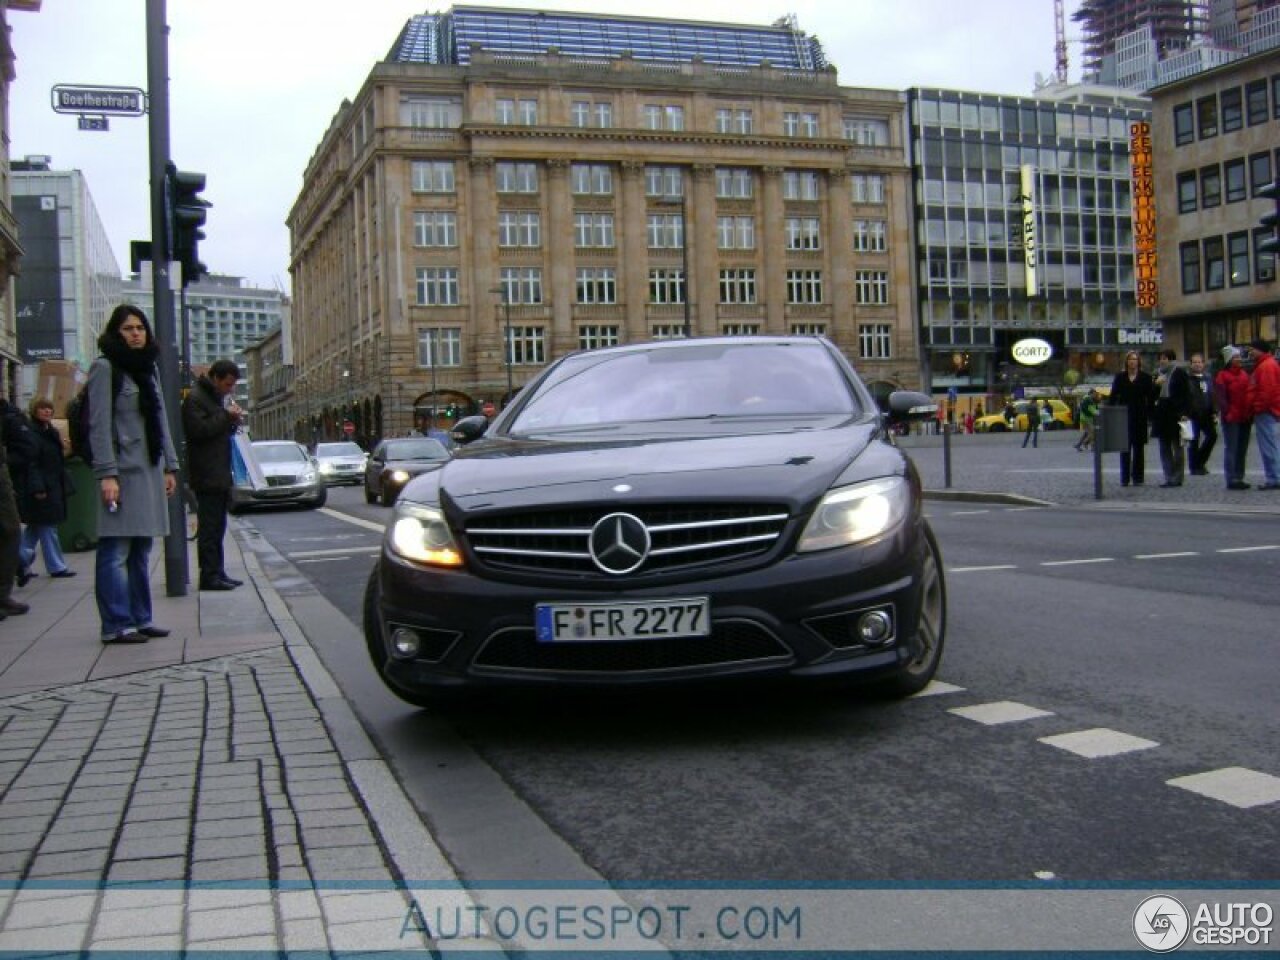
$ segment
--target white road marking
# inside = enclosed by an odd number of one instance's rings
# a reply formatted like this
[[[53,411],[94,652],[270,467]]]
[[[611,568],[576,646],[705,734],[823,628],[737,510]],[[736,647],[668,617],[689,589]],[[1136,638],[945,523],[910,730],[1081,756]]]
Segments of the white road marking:
[[[386,528],[386,524],[369,521],[359,517],[348,515],[330,508],[321,508],[318,512],[335,519],[341,520],[349,523],[382,533]]]
[[[1095,728],[1041,738],[1040,742],[1091,759],[1110,756],[1157,747],[1159,743],[1106,728]]]
[[[1052,711],[1047,711],[1010,701],[1000,701],[967,707],[953,708],[947,712],[986,725],[993,725],[1017,722],[1053,715]]]
[[[923,690],[911,696],[911,698],[919,698],[963,692],[966,688],[940,681],[934,680]]]
[[[1239,553],[1275,550],[1280,549],[1280,545],[1260,545],[1256,546],[1229,548],[1222,548],[1214,551],[1218,553]]]
[[[1173,558],[1192,557],[1199,556],[1199,553],[1195,551],[1186,551],[1182,552],[1175,552],[1155,554],[1146,554],[1134,555],[1134,559],[1148,560],[1149,559],[1160,559]]]
[[[342,556],[327,557],[307,559],[298,560],[298,565],[314,564],[331,562],[351,559],[350,553]]]
[[[988,566],[958,567],[947,568],[947,573],[984,572],[989,571],[1017,569],[1016,565],[992,565]]]
[[[329,557],[338,555],[369,554],[380,552],[382,546],[352,547],[291,552],[286,555],[289,559]]]
[[[954,516],[966,516],[987,514],[991,511],[987,509],[978,509],[980,510],[975,510],[953,511],[951,515]]]
[[[1115,558],[1109,557],[1098,557],[1096,558],[1088,558],[1069,560],[1041,562],[1039,565],[1043,567],[1051,567],[1100,563],[1113,562]]]
[[[1190,791],[1244,809],[1280,802],[1280,778],[1267,774],[1241,767],[1230,767],[1177,778],[1166,781],[1169,785]]]

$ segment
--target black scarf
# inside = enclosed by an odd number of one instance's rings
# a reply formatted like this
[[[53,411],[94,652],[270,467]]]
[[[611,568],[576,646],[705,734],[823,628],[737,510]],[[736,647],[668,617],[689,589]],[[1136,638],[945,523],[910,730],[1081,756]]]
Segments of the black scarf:
[[[153,464],[159,461],[163,452],[163,430],[160,413],[160,403],[156,382],[156,364],[159,352],[154,342],[148,342],[144,347],[137,349],[130,348],[121,338],[104,338],[98,343],[103,354],[115,368],[128,375],[138,386],[140,393],[140,405],[143,416],[149,457]]]

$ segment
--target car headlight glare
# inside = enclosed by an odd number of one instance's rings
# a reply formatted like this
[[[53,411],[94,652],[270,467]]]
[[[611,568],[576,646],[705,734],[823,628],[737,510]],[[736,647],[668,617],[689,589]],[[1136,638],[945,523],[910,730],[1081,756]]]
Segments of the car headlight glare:
[[[409,473],[404,470],[395,470],[390,473],[390,478],[394,483],[405,484],[409,479]]]
[[[397,504],[395,516],[390,527],[389,543],[394,553],[408,560],[434,566],[457,567],[462,566],[462,556],[441,511],[435,508],[409,503]]]
[[[869,541],[891,529],[905,517],[909,502],[909,487],[903,478],[893,477],[853,485],[829,492],[815,510],[806,527],[797,547],[797,552],[810,552]]]
[[[328,462],[320,464],[319,468],[321,473],[328,474],[334,472],[334,465]]]
[[[307,469],[300,475],[301,482],[306,483],[314,482],[316,479],[316,472],[312,469]]]

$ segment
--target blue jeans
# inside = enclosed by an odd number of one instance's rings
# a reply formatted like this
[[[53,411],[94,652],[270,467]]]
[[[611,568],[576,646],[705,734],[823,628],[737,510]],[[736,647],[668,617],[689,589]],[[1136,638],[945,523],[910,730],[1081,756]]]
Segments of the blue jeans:
[[[1271,485],[1280,484],[1280,436],[1276,435],[1280,424],[1275,415],[1267,412],[1255,414],[1254,423],[1255,439],[1262,461],[1266,484]]]
[[[95,590],[104,639],[109,639],[152,624],[152,609],[149,578],[149,556],[152,545],[152,537],[102,537],[97,546]]]
[[[20,543],[19,558],[20,567],[25,570],[31,567],[35,559],[37,545],[42,549],[47,572],[51,574],[59,573],[68,569],[68,565],[62,553],[57,527],[53,525],[28,524],[24,528]]]

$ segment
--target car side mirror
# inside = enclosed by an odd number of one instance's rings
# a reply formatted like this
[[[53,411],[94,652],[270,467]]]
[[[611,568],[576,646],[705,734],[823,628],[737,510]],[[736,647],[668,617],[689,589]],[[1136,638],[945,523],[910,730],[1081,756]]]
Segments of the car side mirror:
[[[900,422],[936,418],[938,406],[931,396],[915,391],[895,391],[888,396],[887,413],[890,420]]]
[[[457,444],[464,445],[482,437],[487,430],[489,423],[488,418],[482,415],[467,417],[457,421],[450,432],[450,436]]]

